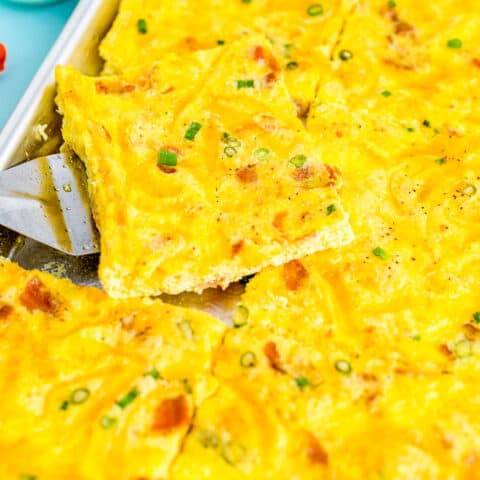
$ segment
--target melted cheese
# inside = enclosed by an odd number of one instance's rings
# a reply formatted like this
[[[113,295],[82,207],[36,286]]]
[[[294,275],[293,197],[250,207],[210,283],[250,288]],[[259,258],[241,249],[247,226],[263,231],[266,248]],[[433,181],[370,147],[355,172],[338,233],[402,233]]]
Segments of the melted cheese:
[[[196,405],[214,390],[216,384],[209,373],[213,354],[220,342],[224,331],[222,324],[206,314],[145,300],[113,301],[102,292],[93,288],[82,288],[39,272],[27,272],[8,262],[0,261],[0,352],[2,371],[0,382],[3,394],[0,410],[1,449],[0,478],[18,479],[28,475],[40,479],[99,479],[166,478],[187,430]]]
[[[345,18],[357,0],[328,0],[321,2],[320,7],[312,8],[315,3],[308,0],[257,0],[250,2],[239,0],[170,0],[159,2],[155,0],[138,1],[134,0],[123,0],[117,17],[112,28],[101,45],[100,53],[106,60],[105,73],[121,73],[137,65],[150,65],[153,60],[162,59],[165,54],[172,52],[182,54],[216,47],[219,41],[228,44],[246,35],[261,33],[268,37],[278,55],[285,73],[289,90],[298,103],[299,111],[305,112],[314,96],[320,73],[318,66],[327,61]],[[142,18],[146,23],[146,34],[139,33],[138,22]]]
[[[351,240],[351,233],[336,192],[337,171],[323,165],[287,94],[277,62],[264,39],[260,37],[249,37],[232,46],[179,57],[172,55],[141,75],[137,72],[126,77],[86,78],[70,67],[58,68],[59,104],[64,114],[63,137],[87,164],[96,218],[101,235],[100,279],[108,294],[117,297],[177,293],[187,290],[200,291],[210,286],[226,285],[267,265],[278,264],[319,250],[344,244]],[[179,164],[174,168],[158,168],[157,160],[160,149],[176,152]],[[202,125],[193,141],[184,138],[193,121]],[[336,211],[329,216],[327,208],[335,204]]]

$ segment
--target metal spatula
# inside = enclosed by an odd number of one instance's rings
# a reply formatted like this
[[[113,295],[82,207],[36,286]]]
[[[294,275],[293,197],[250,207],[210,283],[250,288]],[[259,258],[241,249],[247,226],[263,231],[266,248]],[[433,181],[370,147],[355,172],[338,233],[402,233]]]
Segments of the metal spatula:
[[[82,163],[62,154],[58,154],[29,161],[0,172],[0,224],[27,237],[71,255],[78,256],[99,252],[99,242],[98,233],[92,218],[86,184],[86,176]]]

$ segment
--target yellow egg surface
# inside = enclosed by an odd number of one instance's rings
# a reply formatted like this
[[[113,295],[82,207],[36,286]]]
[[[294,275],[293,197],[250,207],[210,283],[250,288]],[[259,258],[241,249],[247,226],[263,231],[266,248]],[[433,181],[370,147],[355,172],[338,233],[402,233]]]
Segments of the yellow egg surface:
[[[164,55],[172,52],[182,54],[193,51],[210,49],[220,45],[227,45],[244,36],[261,33],[267,36],[279,58],[281,68],[285,71],[288,89],[297,102],[300,112],[305,112],[314,96],[319,77],[318,65],[328,60],[344,22],[357,0],[329,0],[318,2],[307,0],[255,0],[251,1],[237,0],[170,0],[159,2],[155,0],[123,0],[112,28],[100,46],[100,53],[106,61],[105,73],[120,73],[139,65],[150,65],[153,60],[162,59]]]
[[[318,152],[297,116],[284,84],[282,73],[266,39],[257,36],[245,38],[230,46],[183,56],[170,55],[144,72],[132,72],[125,76],[85,77],[71,67],[57,68],[58,103],[64,116],[63,133],[66,143],[86,162],[96,218],[101,236],[100,280],[110,296],[118,297],[199,291],[212,286],[225,286],[268,265],[277,265],[319,250],[348,243],[352,238],[348,220],[338,200],[337,187],[340,182],[338,171],[322,163]]]
[[[0,353],[2,373],[0,380],[3,396],[0,406],[0,449],[0,475],[1,479],[47,478],[52,480],[69,479],[105,480],[109,479],[168,478],[170,468],[180,448],[197,405],[215,390],[215,381],[211,375],[212,358],[224,335],[224,325],[207,314],[146,300],[113,301],[98,289],[80,287],[37,271],[28,272],[3,259],[0,263]]]

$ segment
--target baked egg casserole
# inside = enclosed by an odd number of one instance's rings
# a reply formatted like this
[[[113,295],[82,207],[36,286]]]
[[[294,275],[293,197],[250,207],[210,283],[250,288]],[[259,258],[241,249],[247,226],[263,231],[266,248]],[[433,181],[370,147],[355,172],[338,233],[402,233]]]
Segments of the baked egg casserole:
[[[94,212],[102,238],[100,277],[106,291],[81,287],[36,271],[28,272],[3,259],[0,263],[0,352],[4,398],[0,408],[0,478],[27,480],[57,479],[102,480],[480,480],[480,231],[480,143],[479,139],[480,19],[478,2],[383,0],[305,2],[274,0],[122,1],[117,18],[99,49],[107,61],[102,77],[85,77],[71,67],[57,68],[58,98],[66,144],[86,163]],[[245,287],[229,327],[207,314],[140,297],[227,285],[241,277]]]

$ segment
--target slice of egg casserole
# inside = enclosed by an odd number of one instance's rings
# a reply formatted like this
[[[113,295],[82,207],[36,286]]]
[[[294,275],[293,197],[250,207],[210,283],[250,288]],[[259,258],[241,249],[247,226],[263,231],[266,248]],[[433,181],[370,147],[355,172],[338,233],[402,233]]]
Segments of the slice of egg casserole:
[[[28,272],[3,259],[0,263],[0,354],[2,369],[0,380],[3,397],[0,407],[0,479],[111,479],[168,478],[170,467],[181,446],[197,405],[215,390],[215,382],[210,373],[212,358],[222,339],[225,326],[207,314],[147,300],[114,301],[98,289],[79,287],[40,272]]]
[[[266,40],[261,37],[248,37],[230,46],[183,56],[168,56],[145,72],[95,78],[83,76],[71,67],[59,67],[57,71],[59,107],[64,115],[63,134],[66,142],[86,163],[95,216],[101,236],[100,278],[106,291],[114,297],[197,291],[214,286],[225,286],[268,265],[277,265],[320,250],[345,244],[351,240],[351,230],[337,195],[340,171],[322,163],[318,152],[297,116],[286,90],[281,70]]]
[[[327,61],[346,17],[357,0],[327,0],[317,3],[310,0],[258,0],[250,1],[240,0],[160,1],[154,0],[123,0],[112,28],[100,46],[100,54],[106,61],[105,74],[121,73],[139,65],[150,65],[153,60],[157,60],[172,52],[180,54],[213,48],[219,45],[227,45],[244,36],[259,33],[266,35],[279,58],[280,66],[285,73],[289,91],[298,103],[299,114],[304,114],[315,94],[315,90],[320,74],[319,65]]]

